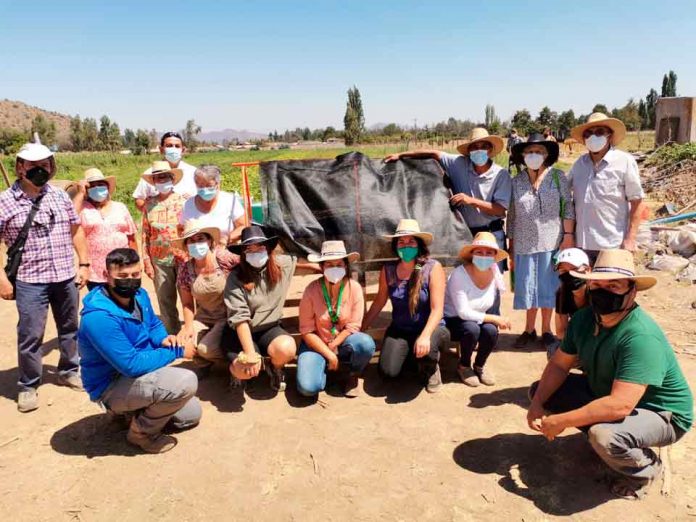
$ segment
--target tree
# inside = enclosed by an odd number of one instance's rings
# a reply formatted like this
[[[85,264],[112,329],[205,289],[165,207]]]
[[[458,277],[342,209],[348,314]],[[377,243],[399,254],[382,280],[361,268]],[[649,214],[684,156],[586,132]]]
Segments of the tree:
[[[322,133],[321,140],[325,142],[329,139],[337,136],[337,133],[335,128],[331,126],[329,126],[324,129]]]
[[[191,119],[186,122],[186,126],[183,132],[183,137],[186,148],[191,151],[195,151],[199,143],[196,137],[201,132],[202,128],[196,124],[194,119]]]
[[[677,96],[676,84],[677,80],[677,76],[675,72],[671,70],[668,72],[670,73],[663,75],[662,90],[661,97],[673,97]]]
[[[29,137],[26,131],[21,131],[3,128],[0,131],[0,153],[8,154],[16,154],[23,144],[27,142]]]
[[[135,148],[136,135],[134,131],[130,129],[125,129],[123,136],[123,144],[124,148],[132,150]]]
[[[387,124],[382,130],[381,133],[382,135],[391,137],[394,136],[400,136],[402,132],[402,130],[398,125],[394,123],[389,123],[391,124]]]
[[[70,123],[70,145],[72,150],[76,152],[81,151],[85,149],[84,142],[84,133],[82,121],[79,115],[74,116],[76,117],[71,118]]]
[[[640,130],[641,118],[638,110],[638,106],[631,97],[623,108],[616,109],[612,112],[614,116],[623,121],[628,130]]]
[[[158,132],[153,127],[149,133],[149,139],[148,150],[157,148],[160,144],[160,141]]]
[[[32,136],[37,132],[41,141],[46,145],[51,145],[55,143],[56,133],[56,126],[54,122],[45,118],[42,114],[38,114],[32,121],[31,125],[30,134]]]
[[[553,133],[557,131],[557,120],[558,116],[556,112],[551,110],[548,106],[545,106],[541,109],[536,121],[538,124],[539,129],[543,130],[543,128],[549,127]]]
[[[115,122],[111,122],[108,116],[104,115],[100,118],[100,124],[98,136],[98,144],[100,150],[115,151],[119,149],[121,145],[121,139],[119,127]]]
[[[303,142],[304,141],[308,141],[311,139],[312,135],[312,134],[311,130],[307,127],[303,128],[301,134]]]
[[[527,135],[535,130],[536,130],[536,126],[532,120],[531,115],[527,109],[523,109],[515,112],[512,118],[511,122],[511,126],[517,130],[521,135]]]
[[[494,106],[488,103],[485,107],[485,123],[484,121],[485,126],[490,132],[494,133],[492,127],[500,127],[500,119],[497,117]]]
[[[656,104],[659,97],[657,91],[654,89],[650,89],[649,93],[646,97],[646,101],[645,103],[646,107],[647,123],[646,128],[654,129],[656,124],[655,117]]]
[[[348,98],[344,120],[344,133],[345,145],[350,146],[359,142],[364,132],[364,126],[365,124],[364,115],[360,93],[355,85],[348,92]]]
[[[577,121],[574,114],[574,111],[571,109],[561,113],[557,119],[557,139],[561,141],[565,140],[569,135],[571,129],[575,126]]]
[[[591,111],[592,113],[599,112],[606,114],[609,114],[610,112],[607,106],[603,104],[596,104]]]
[[[134,138],[133,149],[134,154],[138,155],[145,154],[149,150],[150,142],[150,137],[147,131],[142,129],[138,129],[136,133]]]
[[[99,134],[96,120],[92,118],[85,118],[82,123],[82,150],[94,151],[99,149]]]

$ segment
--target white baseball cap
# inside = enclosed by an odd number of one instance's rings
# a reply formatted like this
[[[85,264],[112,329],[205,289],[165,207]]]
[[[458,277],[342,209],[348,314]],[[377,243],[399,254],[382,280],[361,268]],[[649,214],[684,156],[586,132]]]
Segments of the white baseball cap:
[[[25,143],[17,153],[17,158],[27,161],[40,161],[52,157],[54,153],[49,148],[44,145],[35,143]]]
[[[556,260],[556,267],[559,264],[564,262],[572,265],[576,268],[583,266],[590,266],[590,262],[588,257],[586,253],[582,250],[578,248],[569,248],[561,251],[559,253]]]

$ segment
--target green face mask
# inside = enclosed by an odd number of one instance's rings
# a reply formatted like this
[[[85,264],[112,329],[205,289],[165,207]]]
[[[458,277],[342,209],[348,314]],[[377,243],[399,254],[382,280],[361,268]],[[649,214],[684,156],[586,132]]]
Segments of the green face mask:
[[[418,254],[418,247],[402,247],[397,249],[398,256],[405,262],[409,262],[416,258]]]

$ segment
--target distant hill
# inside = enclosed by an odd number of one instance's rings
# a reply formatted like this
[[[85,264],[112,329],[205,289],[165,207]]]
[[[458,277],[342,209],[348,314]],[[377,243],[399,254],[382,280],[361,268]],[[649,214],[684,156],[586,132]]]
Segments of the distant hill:
[[[21,131],[30,129],[32,120],[38,115],[41,114],[47,119],[55,123],[57,132],[57,141],[60,143],[68,141],[70,131],[68,130],[71,116],[52,111],[48,111],[25,103],[20,101],[4,99],[0,101],[0,128],[6,128]]]
[[[226,129],[218,131],[208,131],[202,132],[197,136],[197,140],[222,144],[226,140],[237,140],[241,142],[249,141],[255,139],[260,139],[267,138],[268,135],[263,133],[245,130]]]

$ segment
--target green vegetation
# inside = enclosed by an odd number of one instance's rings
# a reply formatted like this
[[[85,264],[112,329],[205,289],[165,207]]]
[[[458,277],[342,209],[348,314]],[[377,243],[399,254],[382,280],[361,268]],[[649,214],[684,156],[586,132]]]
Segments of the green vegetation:
[[[660,168],[672,165],[684,160],[696,161],[696,143],[688,143],[684,144],[678,144],[661,147],[646,161],[646,164]]]

